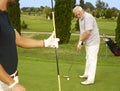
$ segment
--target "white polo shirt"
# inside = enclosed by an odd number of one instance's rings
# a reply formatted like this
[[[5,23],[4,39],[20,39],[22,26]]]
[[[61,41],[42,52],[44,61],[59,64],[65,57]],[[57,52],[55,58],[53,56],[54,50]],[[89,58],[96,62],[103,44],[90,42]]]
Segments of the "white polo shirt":
[[[83,18],[81,19],[79,19],[80,33],[80,38],[84,33],[85,32],[88,30],[92,31],[91,32],[90,36],[89,37],[85,42],[85,45],[90,46],[96,45],[101,43],[100,42],[99,30],[97,26],[97,24],[95,18],[90,14],[86,12],[85,11]]]

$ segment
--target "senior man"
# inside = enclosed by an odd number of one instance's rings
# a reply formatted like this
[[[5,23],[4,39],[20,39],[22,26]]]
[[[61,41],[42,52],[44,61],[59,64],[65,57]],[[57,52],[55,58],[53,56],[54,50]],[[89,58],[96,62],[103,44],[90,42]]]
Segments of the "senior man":
[[[81,84],[86,85],[93,84],[95,80],[96,68],[97,63],[97,59],[99,48],[100,42],[99,29],[98,29],[96,21],[94,17],[90,14],[84,11],[80,6],[76,6],[73,10],[73,12],[76,17],[77,18],[79,19],[80,33],[80,37],[78,42],[77,49],[78,51],[81,50],[83,44],[85,44],[86,50],[86,65],[84,74],[81,76],[79,77],[82,78],[86,78],[88,79],[82,82],[81,83]]]
[[[14,29],[9,19],[7,11],[7,7],[15,2],[14,0],[0,0],[0,91],[26,91],[24,87],[18,83],[18,73],[17,71],[18,59],[16,45],[23,48],[36,48],[47,47],[58,48],[58,43],[59,39],[52,37],[56,34],[53,32],[53,33],[48,39],[42,40],[37,40],[20,36],[18,32]]]

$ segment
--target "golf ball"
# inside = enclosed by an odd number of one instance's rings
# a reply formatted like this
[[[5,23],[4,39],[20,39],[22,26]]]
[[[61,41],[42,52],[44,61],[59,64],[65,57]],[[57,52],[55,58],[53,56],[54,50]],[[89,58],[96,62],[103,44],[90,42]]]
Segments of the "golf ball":
[[[70,80],[70,78],[67,78],[67,80]]]

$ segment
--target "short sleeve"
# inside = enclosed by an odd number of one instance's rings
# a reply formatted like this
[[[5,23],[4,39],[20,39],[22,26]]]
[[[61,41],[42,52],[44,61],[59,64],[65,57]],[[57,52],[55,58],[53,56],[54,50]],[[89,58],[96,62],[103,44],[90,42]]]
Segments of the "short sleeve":
[[[86,17],[85,18],[85,31],[88,30],[93,30],[93,20],[92,16],[88,16]]]

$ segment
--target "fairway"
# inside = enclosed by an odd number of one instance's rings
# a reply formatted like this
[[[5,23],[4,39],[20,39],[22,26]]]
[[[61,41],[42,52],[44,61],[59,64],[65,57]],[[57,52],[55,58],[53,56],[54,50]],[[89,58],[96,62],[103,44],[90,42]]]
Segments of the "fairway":
[[[51,31],[53,29],[52,25],[52,21],[50,20],[46,20],[45,17],[39,16],[31,16],[25,15],[21,15],[21,22],[24,21],[25,21],[26,24],[28,24],[28,29],[23,31],[33,31],[38,32],[42,31],[47,32]]]
[[[27,31],[42,32],[49,32],[53,31],[52,22],[52,20],[48,20],[44,18],[46,17],[40,16],[35,16],[21,15],[21,21],[23,21],[24,20],[27,25],[28,23],[28,29],[22,31]],[[97,21],[100,33],[102,36],[102,34],[115,35],[116,23],[116,18],[115,20],[111,20],[110,18],[110,20],[99,18],[101,19],[96,19]],[[76,23],[76,19],[73,19],[72,22],[71,29],[71,33],[79,33],[79,31],[76,32],[74,29]]]
[[[106,34],[111,35],[115,35],[116,24],[117,26],[116,20],[112,20],[102,19],[97,19],[98,26],[100,31],[100,34]]]
[[[106,46],[104,42],[101,39],[101,47],[100,47],[98,63],[97,69],[96,80],[94,85],[84,86],[79,83],[84,80],[82,79],[81,78],[80,80],[79,75],[83,74],[84,70],[85,62],[85,51],[83,46],[83,48],[79,54],[76,50],[77,40],[78,42],[78,37],[76,37],[72,36],[69,44],[66,44],[60,45],[58,52],[59,56],[60,69],[61,79],[62,91],[120,91],[120,86],[119,88],[120,81],[119,77],[120,73],[120,64],[119,57],[115,57],[109,50]],[[56,70],[55,51],[56,50],[48,48],[46,49],[43,48],[39,49],[26,49],[18,48],[19,58],[19,71],[20,83],[24,85],[26,87],[27,91],[58,91],[57,74]],[[62,76],[66,75],[71,64],[73,64],[73,66],[70,72],[70,80],[68,81]],[[48,35],[36,35],[32,37],[35,38],[40,39],[42,38],[43,39],[48,37]]]

